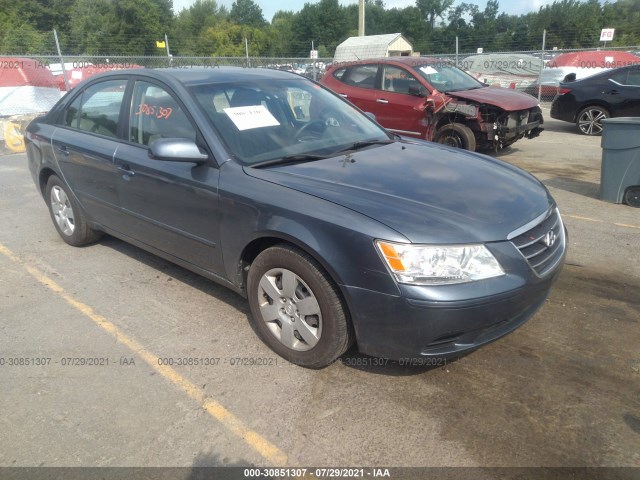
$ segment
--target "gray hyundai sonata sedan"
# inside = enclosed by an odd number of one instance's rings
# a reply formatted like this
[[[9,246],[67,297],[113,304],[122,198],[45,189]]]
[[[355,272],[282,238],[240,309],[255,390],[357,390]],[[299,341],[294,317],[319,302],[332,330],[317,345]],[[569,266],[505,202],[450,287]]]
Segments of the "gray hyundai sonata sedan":
[[[74,88],[45,116],[35,119],[25,131],[30,172],[50,211],[54,225],[63,240],[74,247],[96,241],[105,233],[129,242],[228,287],[249,299],[254,327],[265,343],[290,362],[313,368],[326,366],[344,353],[354,342],[362,353],[392,359],[423,359],[461,354],[495,340],[522,325],[542,305],[562,267],[566,249],[565,230],[557,206],[546,188],[529,173],[490,157],[391,134],[367,115],[321,86],[296,74],[264,69],[218,68],[197,70],[131,70],[95,76]]]

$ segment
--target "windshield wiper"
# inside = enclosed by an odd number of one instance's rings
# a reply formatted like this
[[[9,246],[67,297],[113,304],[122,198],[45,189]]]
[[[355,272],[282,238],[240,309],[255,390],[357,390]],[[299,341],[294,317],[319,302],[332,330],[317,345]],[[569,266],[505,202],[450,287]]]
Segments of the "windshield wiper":
[[[338,150],[337,153],[354,150],[358,150],[365,147],[373,145],[385,145],[395,143],[395,140],[387,139],[383,140],[375,139],[367,140],[355,142],[342,149]]]
[[[259,168],[274,165],[279,165],[297,163],[320,160],[332,157],[333,155],[303,154],[296,154],[268,160],[267,160],[248,165],[253,168]]]

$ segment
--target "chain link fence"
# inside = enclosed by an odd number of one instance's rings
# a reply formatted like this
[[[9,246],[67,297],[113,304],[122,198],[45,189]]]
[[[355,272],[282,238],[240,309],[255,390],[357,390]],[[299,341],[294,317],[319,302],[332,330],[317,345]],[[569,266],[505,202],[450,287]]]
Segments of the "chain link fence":
[[[0,145],[11,145],[11,151],[19,151],[23,146],[20,132],[34,115],[48,110],[63,93],[94,74],[122,69],[137,68],[215,68],[221,66],[272,68],[291,71],[319,80],[324,73],[326,66],[332,62],[332,58],[270,57],[153,56],[117,56],[100,55],[62,56],[49,54],[26,56],[0,55]],[[494,52],[429,55],[429,57],[452,63],[484,83],[514,89],[537,97],[541,103],[550,103],[557,94],[559,84],[568,74],[575,74],[577,80],[605,70],[633,64],[640,65],[640,45],[602,49],[541,50],[512,52]],[[21,90],[16,87],[6,86],[1,80],[28,68],[39,74],[25,76],[37,82],[46,73],[52,80],[46,86],[27,82],[19,83]],[[24,108],[30,103],[36,106],[31,110]]]

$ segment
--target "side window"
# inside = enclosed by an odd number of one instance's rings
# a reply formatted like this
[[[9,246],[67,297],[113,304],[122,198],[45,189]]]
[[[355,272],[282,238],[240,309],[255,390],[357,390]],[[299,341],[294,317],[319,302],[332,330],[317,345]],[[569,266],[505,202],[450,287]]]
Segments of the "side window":
[[[166,90],[154,84],[143,81],[137,81],[134,88],[130,123],[129,140],[136,143],[147,146],[156,139],[163,138],[186,138],[196,141],[196,130],[176,101]]]
[[[385,65],[383,68],[383,82],[382,89],[386,91],[405,94],[409,94],[411,86],[415,89],[419,88],[420,84],[418,80],[413,75],[407,71],[398,67]]]
[[[347,69],[345,68],[341,68],[337,70],[333,73],[333,75],[334,77],[339,80],[343,80],[343,78],[344,74]]]
[[[615,72],[609,76],[609,79],[621,85],[625,85],[628,83],[627,80],[627,72],[628,71],[625,70],[621,71]]]
[[[628,75],[625,83],[626,85],[635,86],[640,86],[640,69],[636,68],[635,68],[628,70]]]
[[[80,94],[66,109],[63,117],[62,124],[68,127],[75,128],[77,129],[80,117],[80,109],[82,98],[82,94]]]
[[[349,68],[342,78],[343,82],[349,85],[357,86],[357,87],[373,89],[377,85],[375,85],[378,69],[377,65],[360,65]]]
[[[116,138],[118,126],[120,110],[127,82],[126,78],[121,80],[112,80],[98,83],[89,87],[78,97],[72,103],[65,112],[62,123],[67,126],[81,130]]]

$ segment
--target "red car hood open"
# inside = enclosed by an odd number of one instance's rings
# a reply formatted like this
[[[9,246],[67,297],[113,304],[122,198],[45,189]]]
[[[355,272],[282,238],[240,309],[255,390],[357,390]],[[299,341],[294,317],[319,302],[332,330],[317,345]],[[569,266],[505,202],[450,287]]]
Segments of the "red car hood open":
[[[448,95],[455,98],[459,98],[479,103],[494,105],[506,111],[518,111],[532,108],[538,105],[538,100],[531,95],[509,89],[494,87],[483,87],[477,89],[453,92],[449,92]]]

